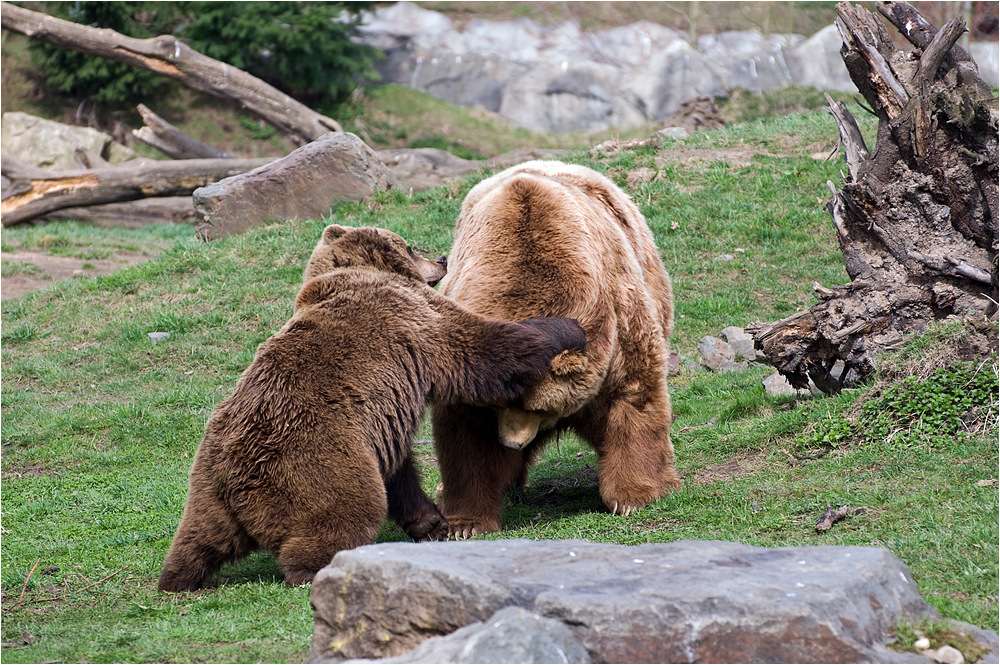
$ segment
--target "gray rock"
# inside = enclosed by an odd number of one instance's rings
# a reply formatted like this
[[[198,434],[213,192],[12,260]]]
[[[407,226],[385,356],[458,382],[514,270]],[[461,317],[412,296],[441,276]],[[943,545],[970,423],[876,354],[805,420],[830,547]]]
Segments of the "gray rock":
[[[659,121],[677,111],[686,100],[704,96],[717,97],[725,96],[726,90],[713,71],[705,56],[700,53],[685,41],[676,41],[664,50],[653,54],[646,66],[618,75],[623,89],[635,95],[640,101],[647,120]]]
[[[698,51],[706,57],[721,84],[727,89],[738,88],[756,92],[784,87],[793,84],[793,78],[789,69],[790,49],[804,40],[804,36],[789,34],[764,36],[755,31],[729,31],[716,34],[704,35],[698,39]]]
[[[419,148],[415,149],[399,149],[378,151],[378,156],[392,172],[402,186],[415,191],[419,191],[444,184],[447,180],[465,175],[478,170],[486,164],[485,160],[468,160],[458,157],[447,151],[434,148]]]
[[[735,352],[732,346],[723,340],[713,336],[704,336],[699,342],[697,346],[701,364],[709,370],[717,372],[732,371],[746,368],[748,363],[735,361]]]
[[[0,124],[0,142],[5,153],[44,169],[61,170],[77,170],[83,167],[75,158],[75,151],[80,150],[110,163],[117,163],[137,157],[132,150],[114,141],[110,135],[92,128],[74,126],[40,118],[21,112],[4,112]]]
[[[968,44],[968,50],[977,64],[981,78],[987,83],[994,86],[1000,85],[1000,51],[998,51],[996,42],[976,42]]]
[[[682,127],[670,126],[657,131],[653,136],[666,139],[682,139],[690,136],[689,131]]]
[[[151,332],[147,333],[147,337],[152,340],[154,344],[159,342],[164,341],[170,337],[170,333],[164,332]]]
[[[760,91],[795,85],[847,91],[856,91],[840,55],[841,38],[833,24],[805,40],[801,35],[764,35],[748,30],[701,36],[693,46],[685,36],[669,28],[645,21],[594,33],[582,32],[574,22],[544,25],[523,17],[507,21],[472,20],[459,32],[445,16],[400,1],[364,15],[362,40],[384,50],[388,57],[377,65],[383,80],[413,87],[455,104],[478,106],[499,113],[509,121],[532,130],[563,131],[567,128],[600,129],[663,119],[688,99],[706,95],[720,97],[733,88]],[[997,83],[997,51],[995,42],[969,45],[985,81]],[[537,79],[531,86],[524,79]]]
[[[674,349],[670,349],[668,353],[666,371],[667,376],[676,376],[680,373],[681,358],[680,354]]]
[[[488,620],[498,609],[513,606],[566,624],[595,662],[910,662],[914,656],[890,652],[882,643],[898,621],[938,620],[940,615],[922,599],[906,566],[886,549],[824,546],[768,549],[717,541],[694,541],[626,546],[574,541],[497,540],[489,541],[379,544],[342,552],[315,577],[312,590],[315,625],[310,661],[401,656],[432,636],[449,634],[464,626]],[[979,631],[995,643],[995,632]]]
[[[584,647],[561,621],[546,618],[517,607],[507,607],[496,612],[487,621],[473,623],[445,636],[429,638],[412,651],[401,656],[380,659],[376,661],[363,659],[345,661],[352,663],[591,663],[590,657]],[[320,659],[313,662],[339,662]]]
[[[964,655],[957,649],[949,645],[945,645],[934,651],[933,659],[936,663],[940,663],[950,665],[960,665],[965,662]]]
[[[810,390],[798,390],[791,386],[787,379],[779,373],[775,372],[764,379],[762,383],[766,393],[771,396],[790,396],[794,395],[798,396],[811,394]]]
[[[855,92],[857,88],[851,79],[840,53],[843,42],[835,25],[830,25],[793,47],[791,51],[788,66],[795,85],[848,92]]]
[[[721,331],[721,336],[729,345],[733,349],[735,356],[747,361],[754,361],[756,358],[756,354],[753,337],[747,333],[743,328],[735,326],[729,326]]]
[[[302,146],[285,157],[243,174],[231,177],[195,190],[193,197],[194,208],[201,221],[198,231],[200,238],[211,239],[242,232],[272,221],[317,219],[329,214],[332,206],[339,201],[359,201],[375,193],[398,185],[398,181],[373,150],[351,133],[333,133]]]
[[[639,103],[635,96],[619,89],[620,72],[614,67],[597,63],[563,60],[540,63],[514,79],[505,84],[498,114],[516,125],[541,131],[562,132],[582,130],[600,130],[639,124],[645,121],[645,117],[638,109]]]

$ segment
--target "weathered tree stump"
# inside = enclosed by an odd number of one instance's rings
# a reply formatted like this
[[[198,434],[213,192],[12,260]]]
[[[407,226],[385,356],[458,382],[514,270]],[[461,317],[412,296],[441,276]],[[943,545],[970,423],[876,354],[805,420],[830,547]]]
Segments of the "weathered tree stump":
[[[939,32],[906,2],[879,2],[876,8],[916,47],[909,52],[895,51],[883,22],[868,10],[844,2],[837,5],[837,26],[845,43],[840,51],[851,77],[879,120],[875,150],[868,149],[852,115],[842,103],[829,102],[846,152],[848,173],[827,206],[832,216],[851,283],[831,289],[813,285],[821,303],[778,322],[747,326],[763,356],[797,388],[807,387],[809,378],[829,393],[839,389],[840,383],[828,373],[838,359],[864,378],[874,369],[873,358],[879,351],[896,347],[909,335],[944,317],[996,317],[998,293],[998,104],[968,53],[955,43],[965,30],[964,19],[953,19]]]

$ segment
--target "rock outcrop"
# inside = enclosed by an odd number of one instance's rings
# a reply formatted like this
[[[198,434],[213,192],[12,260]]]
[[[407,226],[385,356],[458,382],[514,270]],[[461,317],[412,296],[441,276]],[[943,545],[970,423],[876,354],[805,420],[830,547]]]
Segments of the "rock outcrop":
[[[763,35],[754,31],[733,31],[701,36],[695,45],[675,30],[646,21],[593,33],[584,32],[572,22],[544,26],[524,17],[507,21],[472,20],[459,32],[445,15],[402,1],[364,15],[361,40],[384,50],[388,57],[377,65],[383,81],[403,84],[457,105],[482,107],[519,126],[538,131],[600,130],[662,120],[687,100],[701,96],[720,97],[736,87],[756,92],[789,86],[810,86],[825,90],[856,91],[839,52],[842,40],[833,24],[808,38],[793,34]],[[997,58],[995,42],[970,51],[976,56],[986,81],[997,81]]]
[[[907,567],[886,549],[855,547],[814,547],[762,548],[717,541],[691,541],[633,546],[602,544],[577,540],[555,541],[498,540],[494,541],[377,544],[338,553],[331,564],[317,575],[312,590],[315,624],[310,662],[335,662],[346,659],[403,656],[402,661],[420,662],[411,651],[432,637],[447,635],[476,622],[490,622],[496,611],[512,607],[565,624],[593,662],[928,662],[915,654],[899,654],[885,647],[889,632],[900,621],[941,618],[921,597]],[[997,634],[962,624],[961,628],[989,647],[995,660]],[[498,652],[485,660],[502,662]],[[421,662],[463,662],[443,659]]]

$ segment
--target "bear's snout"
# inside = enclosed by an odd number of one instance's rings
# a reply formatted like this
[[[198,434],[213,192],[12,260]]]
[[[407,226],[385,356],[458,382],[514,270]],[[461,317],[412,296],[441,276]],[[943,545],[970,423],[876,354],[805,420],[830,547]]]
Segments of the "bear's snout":
[[[436,263],[446,270],[447,270],[447,259],[445,255],[441,255],[438,259],[435,260],[435,264]]]

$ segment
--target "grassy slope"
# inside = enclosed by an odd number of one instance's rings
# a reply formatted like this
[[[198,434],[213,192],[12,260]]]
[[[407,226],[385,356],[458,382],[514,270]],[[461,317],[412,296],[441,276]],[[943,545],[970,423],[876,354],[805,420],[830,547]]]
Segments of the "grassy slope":
[[[2,306],[3,634],[5,662],[78,661],[303,661],[312,631],[307,588],[284,589],[274,562],[262,553],[224,569],[215,587],[197,593],[165,596],[155,592],[156,575],[184,505],[187,471],[208,416],[250,362],[257,346],[288,319],[306,258],[326,221],[283,224],[207,245],[152,229],[176,244],[160,258],[106,277],[70,280]],[[819,461],[799,461],[788,452],[827,423],[839,422],[854,396],[799,400],[767,398],[758,383],[768,370],[757,368],[719,376],[687,372],[670,381],[677,420],[672,431],[685,488],[626,519],[609,516],[599,504],[593,455],[570,435],[546,454],[527,490],[513,494],[504,516],[505,537],[581,538],[628,543],[711,537],[762,545],[843,544],[886,546],[910,566],[921,590],[945,615],[997,628],[997,490],[976,483],[996,476],[996,431],[932,446],[901,448],[874,441],[839,448]],[[576,160],[612,174],[640,203],[675,282],[678,320],[675,347],[690,356],[699,337],[755,319],[772,320],[811,304],[810,283],[837,284],[846,279],[824,202],[827,180],[837,181],[840,165],[810,159],[807,154],[829,148],[835,129],[828,115],[811,112],[728,128],[653,149]],[[393,228],[430,257],[448,250],[460,201],[477,177],[410,197],[399,191],[336,210],[337,222]],[[826,503],[870,508],[820,535],[813,528]],[[429,491],[438,481],[430,445],[418,445]],[[660,174],[653,182],[628,184],[629,175],[644,166]],[[73,235],[74,224],[47,226],[52,236]],[[146,333],[168,331],[170,339],[154,345]],[[401,539],[396,527],[386,526],[380,540]]]

